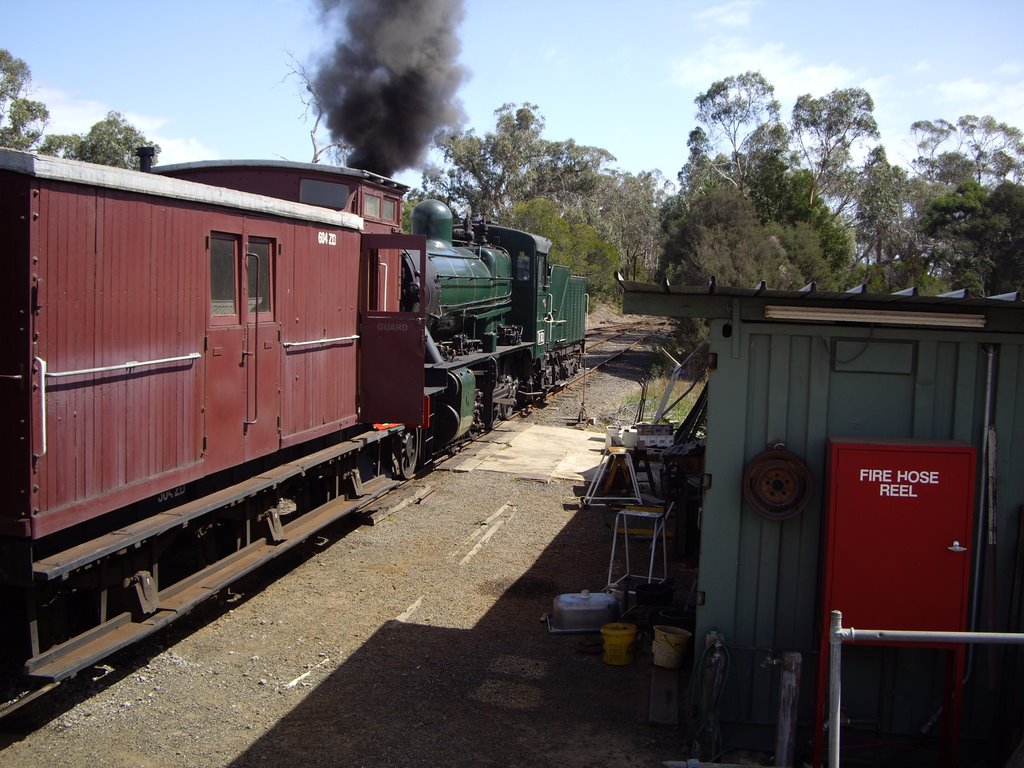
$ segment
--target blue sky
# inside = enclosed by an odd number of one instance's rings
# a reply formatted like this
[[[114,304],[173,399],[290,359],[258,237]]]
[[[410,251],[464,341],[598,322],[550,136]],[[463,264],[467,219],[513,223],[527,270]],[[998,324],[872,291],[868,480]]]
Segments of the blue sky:
[[[773,85],[787,117],[798,95],[822,96],[836,88],[863,87],[872,95],[883,140],[891,160],[905,162],[913,156],[909,127],[914,120],[987,114],[1024,130],[1024,3],[1008,0],[966,2],[898,0],[839,3],[786,0],[650,0],[636,4],[606,0],[465,0],[465,20],[453,33],[461,39],[461,62],[471,75],[460,91],[467,127],[481,134],[494,128],[494,110],[507,102],[536,104],[546,120],[546,137],[602,147],[617,157],[616,166],[630,172],[657,169],[672,180],[686,159],[686,138],[694,123],[694,98],[716,80],[750,70],[760,71]],[[34,0],[30,3],[1,0],[0,46],[26,61],[32,70],[34,95],[51,109],[50,133],[83,132],[109,110],[119,111],[162,147],[161,163],[220,158],[311,159],[312,149],[297,79],[288,76],[293,60],[311,68],[339,32],[320,18],[312,0],[131,0]],[[406,183],[419,183],[418,171],[397,174]]]

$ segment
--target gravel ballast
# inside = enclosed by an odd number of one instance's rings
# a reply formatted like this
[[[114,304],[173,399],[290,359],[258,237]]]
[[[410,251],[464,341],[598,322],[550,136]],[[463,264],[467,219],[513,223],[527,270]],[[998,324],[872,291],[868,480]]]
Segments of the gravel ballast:
[[[650,646],[642,641],[631,666],[605,665],[600,634],[551,635],[542,619],[557,595],[606,586],[613,512],[579,508],[580,485],[568,482],[538,483],[491,471],[452,472],[439,468],[404,488],[372,526],[343,522],[202,606],[169,630],[113,657],[24,708],[3,725],[0,762],[5,768],[44,766],[652,766],[684,756],[682,728],[648,724],[651,677]],[[594,374],[588,382],[585,403],[599,433],[643,368],[643,352],[637,352],[608,373]],[[534,423],[569,427],[580,411],[580,395],[571,390],[527,417]],[[425,497],[398,507],[400,499]]]

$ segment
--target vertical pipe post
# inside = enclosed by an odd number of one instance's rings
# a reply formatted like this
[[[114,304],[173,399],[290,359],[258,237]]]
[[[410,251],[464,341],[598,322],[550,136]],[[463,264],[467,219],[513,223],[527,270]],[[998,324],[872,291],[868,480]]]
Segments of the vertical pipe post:
[[[831,611],[830,640],[830,683],[829,687],[830,703],[830,711],[828,724],[829,736],[829,755],[828,762],[829,768],[839,768],[840,760],[840,718],[841,696],[841,665],[842,643],[841,635],[842,625],[842,611]]]
[[[779,711],[776,736],[775,753],[775,765],[788,767],[794,764],[797,717],[797,708],[799,697],[802,657],[799,652],[786,652],[783,657],[779,699]]]

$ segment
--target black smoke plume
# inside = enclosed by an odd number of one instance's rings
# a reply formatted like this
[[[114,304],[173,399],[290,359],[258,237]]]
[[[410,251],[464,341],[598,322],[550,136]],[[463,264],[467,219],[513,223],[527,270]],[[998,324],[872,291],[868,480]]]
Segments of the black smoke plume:
[[[346,164],[386,176],[421,164],[435,132],[460,123],[464,116],[456,94],[467,73],[456,61],[461,47],[455,31],[463,16],[462,0],[320,0],[326,22],[345,25],[335,50],[326,57],[314,79],[314,86],[327,116],[327,125],[334,139],[350,146]]]

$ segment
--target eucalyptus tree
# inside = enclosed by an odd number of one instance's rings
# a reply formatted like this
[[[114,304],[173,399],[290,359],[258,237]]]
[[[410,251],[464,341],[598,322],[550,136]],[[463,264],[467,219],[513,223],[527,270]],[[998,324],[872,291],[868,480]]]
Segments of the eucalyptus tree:
[[[696,96],[697,118],[702,127],[690,134],[690,182],[700,181],[706,183],[713,177],[742,191],[747,187],[757,159],[764,153],[773,153],[786,142],[785,128],[780,121],[780,105],[774,95],[774,88],[759,72],[749,71],[713,83],[708,90]]]
[[[160,147],[152,142],[119,112],[110,111],[103,120],[97,121],[85,134],[55,134],[46,136],[38,148],[41,153],[121,168],[139,169],[140,161],[136,151],[140,146],[153,146],[155,151],[154,160],[159,156]]]
[[[545,120],[537,111],[537,106],[527,103],[522,105],[505,104],[495,111],[496,129],[479,137],[473,130],[454,130],[438,138],[436,144],[444,160],[444,166],[429,169],[424,173],[423,184],[426,194],[443,198],[456,207],[491,216],[501,217],[509,212],[514,202],[525,199],[526,191],[532,183]]]
[[[925,232],[933,239],[931,256],[934,270],[952,287],[963,288],[985,295],[1024,290],[1024,187],[1007,181],[990,190],[971,178],[950,192],[935,199],[926,212],[924,219]]]
[[[1000,122],[989,116],[963,115],[954,124],[942,119],[916,121],[911,127],[919,154],[912,163],[914,170],[927,181],[953,188],[971,177],[980,184],[992,187],[1003,181],[1020,182],[1024,176],[1024,136],[1019,129]]]
[[[49,112],[44,103],[30,98],[31,88],[31,71],[25,61],[16,57],[7,50],[0,48],[0,147],[22,150],[31,150],[37,145],[42,137],[49,119]]]
[[[670,204],[665,220],[666,237],[660,275],[674,284],[702,284],[714,278],[723,285],[751,287],[764,279],[772,288],[798,288],[807,281],[790,259],[783,244],[773,231],[762,222],[753,203],[737,188],[727,185],[712,189],[687,201],[686,207]]]
[[[605,239],[614,245],[619,257],[619,270],[630,280],[648,279],[657,268],[661,245],[661,232],[660,219],[661,209],[671,192],[671,185],[658,170],[632,174],[621,170],[606,173],[597,201],[599,213],[594,225]]]
[[[496,110],[495,130],[479,136],[472,130],[451,132],[439,138],[436,144],[444,159],[443,165],[424,172],[423,186],[426,192],[447,200],[455,205],[492,217],[506,218],[516,203],[539,197],[555,200],[561,212],[584,216],[587,202],[599,188],[601,175],[614,157],[604,149],[579,145],[574,140],[552,141],[542,138],[545,122],[536,105],[525,103],[520,105],[506,104]]]
[[[814,98],[809,93],[798,97],[792,112],[791,131],[793,139],[807,168],[812,172],[813,183],[809,195],[810,201],[820,194],[828,203],[835,215],[842,216],[851,207],[857,194],[858,172],[854,158],[854,149],[869,140],[879,138],[879,131],[873,114],[873,100],[866,90],[858,88],[834,90],[824,97]]]
[[[867,283],[872,290],[882,292],[900,290],[913,286],[925,293],[937,293],[947,288],[946,283],[933,274],[929,239],[922,227],[922,216],[934,195],[920,179],[911,177],[904,168],[889,162],[884,147],[878,146],[869,153],[862,170],[854,217],[854,229],[856,236],[856,275],[859,282]]]
[[[891,262],[901,253],[907,233],[906,208],[907,189],[909,181],[905,170],[889,163],[884,147],[879,146],[871,151],[864,165],[855,216],[859,263],[880,265]]]

